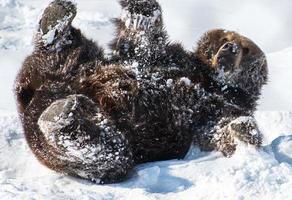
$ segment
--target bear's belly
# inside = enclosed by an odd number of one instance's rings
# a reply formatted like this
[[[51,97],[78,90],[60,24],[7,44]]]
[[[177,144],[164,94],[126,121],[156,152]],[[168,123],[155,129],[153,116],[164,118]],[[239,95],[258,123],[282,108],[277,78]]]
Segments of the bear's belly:
[[[189,149],[192,141],[191,122],[187,119],[182,119],[183,114],[180,110],[178,111],[174,108],[171,96],[171,90],[146,83],[140,84],[141,88],[138,93],[137,97],[133,103],[133,117],[131,122],[132,126],[132,130],[130,134],[131,142],[133,150],[135,162],[140,163],[163,160],[175,159],[179,159],[184,157]]]
[[[131,142],[133,150],[134,157],[135,163],[142,163],[156,161],[174,159],[182,159],[186,154],[191,144],[192,139],[190,132],[188,131],[179,130],[172,125],[174,124],[169,124],[161,122],[157,122],[152,124],[145,124],[137,126],[133,133],[132,141]]]

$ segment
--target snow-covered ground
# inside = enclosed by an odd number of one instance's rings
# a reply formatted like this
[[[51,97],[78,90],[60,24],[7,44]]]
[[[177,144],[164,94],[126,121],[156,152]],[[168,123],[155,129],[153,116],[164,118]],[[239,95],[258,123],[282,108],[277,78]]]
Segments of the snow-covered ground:
[[[13,81],[22,61],[32,50],[31,41],[38,17],[48,1],[30,0],[0,0],[0,125],[0,199],[67,199],[133,199],[137,200],[152,199],[270,199],[291,199],[292,177],[292,135],[292,110],[292,82],[291,78],[292,70],[292,34],[292,16],[291,11],[292,1],[286,0],[277,1],[271,0],[261,1],[249,0],[243,1],[235,0],[160,0],[164,11],[166,26],[172,40],[181,41],[186,48],[190,49],[194,48],[199,36],[208,29],[220,27],[238,31],[256,41],[267,54],[270,72],[269,82],[264,91],[263,96],[259,103],[259,110],[256,114],[256,118],[265,137],[263,149],[258,151],[241,144],[235,155],[231,158],[225,158],[215,152],[209,153],[201,152],[195,148],[191,149],[188,156],[183,160],[175,160],[145,164],[137,167],[133,176],[130,180],[120,184],[100,186],[88,182],[59,175],[47,169],[38,163],[27,146],[22,134],[21,127],[15,111],[15,104],[12,91]],[[111,18],[119,15],[120,9],[116,0],[76,0],[78,4],[78,15],[73,24],[82,29],[87,36],[99,42],[104,48],[113,36],[113,25],[109,22]]]

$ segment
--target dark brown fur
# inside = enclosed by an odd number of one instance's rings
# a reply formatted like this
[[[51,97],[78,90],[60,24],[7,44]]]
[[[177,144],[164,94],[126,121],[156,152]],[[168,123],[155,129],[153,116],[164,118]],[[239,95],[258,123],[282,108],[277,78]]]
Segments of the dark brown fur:
[[[221,30],[214,30],[206,33],[200,41],[196,52],[187,52],[180,44],[171,44],[163,27],[163,17],[153,11],[161,12],[161,8],[155,0],[145,1],[124,0],[120,3],[127,14],[126,18],[116,19],[117,31],[116,37],[112,44],[113,56],[111,60],[104,59],[102,49],[84,37],[79,31],[70,26],[64,35],[56,35],[56,40],[48,47],[37,38],[35,51],[25,61],[17,77],[15,91],[26,138],[32,151],[42,163],[55,171],[92,180],[101,183],[110,183],[123,180],[135,164],[160,160],[183,158],[193,142],[204,150],[218,150],[231,157],[236,148],[235,138],[258,147],[261,143],[261,136],[253,119],[253,115],[262,85],[266,82],[267,76],[266,60],[261,50],[250,40],[234,32],[225,32]],[[93,153],[91,160],[85,162],[87,153],[78,157],[70,156],[70,152],[62,142],[68,142],[76,148],[85,148],[89,145],[102,150]],[[229,82],[219,76],[223,60],[233,71],[235,67],[243,70]],[[128,20],[133,21],[137,14],[141,15],[146,25],[127,24]],[[73,42],[69,44],[63,43],[61,49],[52,48],[63,36]],[[223,46],[231,42],[237,49],[235,53],[227,51]],[[67,126],[56,120],[57,128],[48,124],[61,116]],[[72,102],[76,101],[76,106],[66,105],[65,102]],[[62,144],[54,144],[57,139]],[[49,132],[54,127],[56,132]],[[67,110],[73,108],[72,114]],[[220,57],[227,56],[225,60]],[[79,126],[80,132],[76,131]],[[49,138],[54,136],[55,140]]]

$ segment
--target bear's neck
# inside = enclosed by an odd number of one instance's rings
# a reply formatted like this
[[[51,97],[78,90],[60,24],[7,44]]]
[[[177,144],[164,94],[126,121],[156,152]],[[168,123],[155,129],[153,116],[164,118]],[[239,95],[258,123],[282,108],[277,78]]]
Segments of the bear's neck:
[[[260,69],[260,67],[255,67],[243,66],[239,69],[246,69],[239,71],[235,72],[229,75],[220,75],[220,72],[216,71],[211,72],[212,81],[213,80],[224,95],[229,100],[233,103],[239,104],[244,107],[248,108],[252,110],[255,110],[257,103],[256,103],[259,98],[261,94],[262,86],[266,83],[266,79],[265,73],[255,69]]]
[[[228,103],[236,105],[244,109],[246,113],[251,113],[255,111],[257,104],[257,100],[259,99],[259,95],[254,94],[253,91],[248,91],[239,87],[235,86],[225,85],[220,85],[221,92]]]
[[[208,75],[205,74],[206,79],[205,80],[205,85],[207,89],[213,93],[223,96],[224,100],[227,104],[236,106],[240,108],[241,111],[242,109],[243,114],[248,115],[254,112],[256,108],[257,104],[257,100],[259,99],[261,87],[257,86],[258,87],[249,87],[245,88],[241,86],[243,85],[225,83],[217,78],[217,74],[209,71]],[[252,83],[250,84],[255,84],[256,86],[256,83]]]

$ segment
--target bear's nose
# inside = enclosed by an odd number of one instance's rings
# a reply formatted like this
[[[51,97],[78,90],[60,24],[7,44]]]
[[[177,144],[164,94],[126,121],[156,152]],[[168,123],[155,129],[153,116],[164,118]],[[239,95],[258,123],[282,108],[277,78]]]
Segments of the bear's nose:
[[[236,54],[237,52],[238,47],[235,43],[229,42],[227,43],[225,43],[222,48],[222,50],[227,51],[231,53],[232,53]]]

